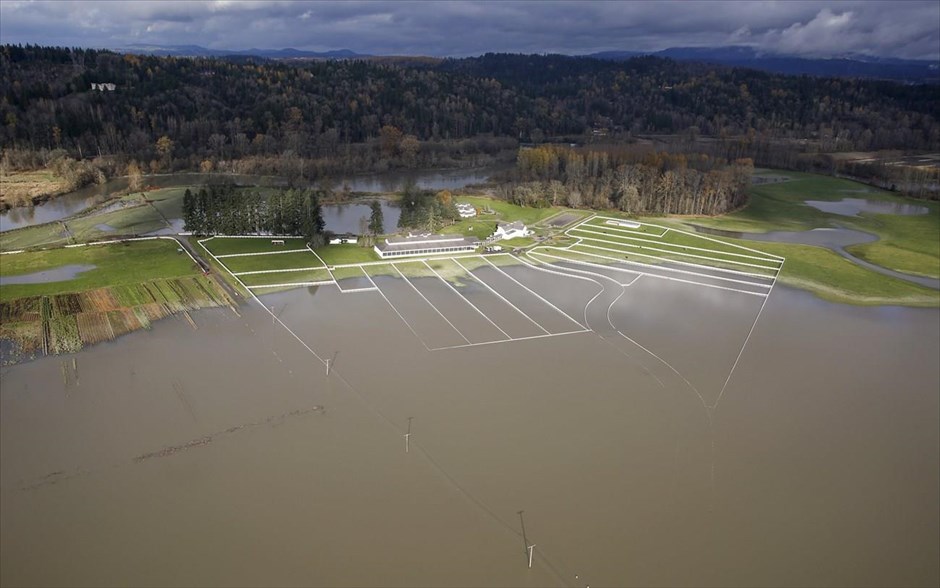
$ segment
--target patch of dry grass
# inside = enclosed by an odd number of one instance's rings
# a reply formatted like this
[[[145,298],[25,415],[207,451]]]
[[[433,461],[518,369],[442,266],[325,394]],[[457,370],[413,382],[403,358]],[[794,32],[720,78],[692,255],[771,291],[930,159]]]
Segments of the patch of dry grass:
[[[0,206],[5,207],[23,206],[31,204],[34,200],[67,192],[70,188],[68,181],[49,170],[39,170],[35,171],[17,171],[0,174]]]

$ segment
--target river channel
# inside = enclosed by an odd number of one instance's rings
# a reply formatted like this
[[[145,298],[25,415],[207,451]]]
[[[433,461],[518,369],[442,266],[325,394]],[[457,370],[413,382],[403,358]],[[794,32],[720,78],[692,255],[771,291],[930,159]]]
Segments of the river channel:
[[[376,291],[342,295],[334,286],[294,290],[261,298],[311,349],[307,350],[258,304],[193,313],[198,330],[176,318],[72,356],[49,357],[0,371],[0,572],[3,585],[602,586],[728,585],[733,586],[887,585],[934,586],[940,582],[940,369],[940,309],[841,306],[786,287],[775,287],[748,339],[760,303],[754,297],[644,277],[609,306],[609,330],[598,326],[605,309],[583,315],[597,331],[429,352]],[[596,287],[512,267],[505,270],[577,318]],[[536,545],[533,569],[527,568],[526,545]],[[311,351],[331,360],[330,376]],[[741,353],[727,387],[721,386]]]
[[[437,190],[456,189],[469,185],[485,182],[498,167],[452,170],[432,170],[409,172],[399,172],[343,177],[332,180],[335,189],[341,190],[347,187],[354,192],[392,192],[400,189],[408,182],[413,182],[420,188]],[[113,179],[101,185],[93,185],[52,199],[38,206],[13,208],[0,213],[0,232],[17,228],[64,219],[105,201],[114,194],[127,189],[127,177]],[[144,176],[143,184],[160,188],[203,184],[207,182],[226,180],[241,185],[253,185],[270,186],[285,185],[285,179],[272,176],[252,176],[232,174],[212,174],[182,173],[164,175]],[[355,228],[337,230],[337,232],[358,231],[358,215]]]

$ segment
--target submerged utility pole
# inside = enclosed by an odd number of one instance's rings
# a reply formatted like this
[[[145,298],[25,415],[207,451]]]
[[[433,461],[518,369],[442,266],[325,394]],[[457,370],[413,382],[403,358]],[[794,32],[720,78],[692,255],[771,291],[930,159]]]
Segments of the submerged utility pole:
[[[405,442],[405,447],[406,453],[410,453],[410,443],[411,427],[411,423],[414,417],[408,417],[408,425],[406,434],[404,434]]]
[[[327,359],[325,360],[326,370],[326,374],[328,377],[330,373],[330,369],[331,359]]]
[[[531,561],[531,559],[528,541],[527,539],[524,521],[523,515],[524,511],[522,510],[516,512],[519,515],[521,524],[522,532],[522,536],[524,544],[524,551]]]
[[[528,546],[528,568],[532,568],[533,559],[533,555],[535,546],[535,544]]]

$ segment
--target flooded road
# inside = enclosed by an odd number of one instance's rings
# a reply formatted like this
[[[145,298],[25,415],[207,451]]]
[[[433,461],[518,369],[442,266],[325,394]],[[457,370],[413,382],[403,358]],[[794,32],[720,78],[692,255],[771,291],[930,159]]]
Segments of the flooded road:
[[[403,278],[376,277],[377,290],[344,295],[331,286],[266,295],[263,300],[309,349],[258,306],[193,313],[198,331],[177,318],[73,356],[48,358],[2,370],[0,394],[0,582],[4,585],[261,585],[414,586],[937,585],[940,549],[940,400],[940,311],[888,307],[860,308],[830,304],[798,291],[775,287],[745,348],[741,350],[757,311],[754,297],[642,277],[613,302],[604,298],[588,280],[565,280],[521,267],[483,268],[455,293],[415,277],[415,285],[475,341],[495,335],[467,306],[456,309],[461,294],[515,337],[535,332],[526,314],[558,333],[547,307],[594,324],[609,320],[610,329],[429,352],[384,298],[424,322],[412,325],[422,337],[461,341]],[[534,567],[528,570],[519,516],[524,511],[527,541],[536,545]],[[525,289],[547,294],[539,308]],[[402,437],[413,416],[409,454]],[[315,354],[332,361],[330,377]],[[727,386],[723,385],[740,351],[740,359]]]

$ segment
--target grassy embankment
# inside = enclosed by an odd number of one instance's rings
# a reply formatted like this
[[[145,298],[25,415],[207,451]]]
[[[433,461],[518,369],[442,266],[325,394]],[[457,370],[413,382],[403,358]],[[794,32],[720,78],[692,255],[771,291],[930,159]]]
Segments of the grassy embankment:
[[[0,287],[0,338],[16,343],[15,353],[2,359],[8,362],[40,354],[74,352],[86,345],[108,340],[137,329],[149,327],[151,322],[175,313],[201,308],[231,304],[224,292],[211,278],[205,277],[187,255],[177,252],[177,245],[171,241],[160,240],[71,248],[63,248],[4,255],[0,260],[0,276],[6,278],[72,265],[95,265],[94,269],[80,273],[75,279],[37,284],[10,284]]]
[[[788,182],[752,186],[748,205],[740,211],[723,216],[677,219],[648,219],[652,222],[669,226],[696,225],[741,232],[799,231],[828,227],[842,227],[877,234],[879,241],[850,246],[845,249],[859,258],[896,271],[931,277],[940,277],[940,203],[908,199],[852,181],[803,173],[774,171],[769,174],[789,176]],[[940,295],[934,290],[867,270],[825,248],[803,245],[721,239],[787,257],[780,281],[814,292],[824,299],[855,304],[896,304],[918,306],[938,306]],[[864,213],[855,217],[827,213],[805,204],[804,200],[838,201],[844,198],[861,198],[928,207],[928,214],[907,216]]]

